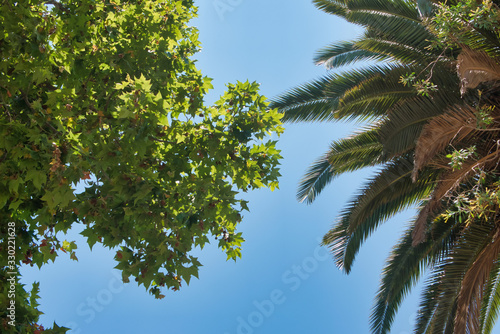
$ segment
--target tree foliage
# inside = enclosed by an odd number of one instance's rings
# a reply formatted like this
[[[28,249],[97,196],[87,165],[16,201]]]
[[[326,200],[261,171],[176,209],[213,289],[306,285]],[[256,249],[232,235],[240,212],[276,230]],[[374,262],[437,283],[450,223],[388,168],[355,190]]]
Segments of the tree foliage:
[[[270,110],[256,83],[229,84],[228,89],[212,107],[204,105],[204,97],[211,87],[209,78],[203,76],[191,58],[200,48],[197,31],[187,23],[197,13],[192,0],[146,1],[73,1],[4,0],[0,6],[0,206],[1,273],[3,296],[0,302],[2,316],[1,331],[38,332],[37,285],[28,294],[18,283],[16,287],[16,327],[9,326],[6,316],[8,272],[16,271],[22,265],[42,266],[63,253],[77,260],[76,243],[64,239],[64,233],[77,224],[81,227],[90,247],[97,243],[116,250],[117,268],[121,270],[124,282],[134,279],[157,298],[163,298],[162,287],[176,290],[198,275],[199,261],[189,253],[195,247],[202,247],[214,237],[229,259],[239,258],[243,238],[236,228],[248,203],[236,195],[241,191],[264,187],[277,188],[279,152],[268,135],[282,133],[281,114]],[[15,227],[15,259],[10,263],[7,254],[8,222]],[[54,326],[54,332],[65,331]]]

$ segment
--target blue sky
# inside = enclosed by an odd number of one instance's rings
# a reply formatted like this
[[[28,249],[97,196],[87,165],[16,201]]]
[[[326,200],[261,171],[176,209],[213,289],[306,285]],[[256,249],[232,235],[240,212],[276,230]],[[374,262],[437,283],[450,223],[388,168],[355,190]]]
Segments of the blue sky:
[[[61,257],[54,263],[41,269],[28,268],[23,271],[23,282],[29,284],[35,280],[40,281],[42,322],[47,325],[53,322],[75,328],[70,333],[165,333],[173,334],[330,333],[369,333],[369,317],[384,261],[413,212],[401,214],[383,225],[364,245],[349,276],[338,270],[325,249],[318,246],[322,236],[330,228],[338,213],[370,171],[342,176],[311,205],[300,204],[294,199],[297,183],[310,163],[325,151],[332,140],[345,136],[356,128],[351,124],[295,124],[286,126],[286,131],[279,142],[283,157],[279,191],[260,190],[244,195],[250,202],[250,213],[246,213],[240,227],[246,240],[243,246],[243,258],[235,262],[227,262],[224,254],[215,245],[206,247],[198,256],[203,265],[199,280],[194,280],[178,292],[167,292],[164,300],[156,300],[142,288],[132,284],[123,285],[114,266],[114,252],[96,246],[91,253],[84,241],[79,241],[78,262]],[[351,39],[360,33],[360,29],[317,10],[309,0],[290,1],[278,0],[198,0],[199,18],[191,23],[199,28],[203,50],[198,56],[198,68],[206,75],[213,78],[214,90],[208,99],[214,101],[225,90],[224,83],[247,80],[261,82],[261,93],[271,98],[287,89],[325,74],[325,70],[312,64],[314,51],[335,41]],[[414,294],[407,298],[399,312],[391,334],[411,334],[418,300],[418,286]],[[76,231],[67,240],[78,238]]]

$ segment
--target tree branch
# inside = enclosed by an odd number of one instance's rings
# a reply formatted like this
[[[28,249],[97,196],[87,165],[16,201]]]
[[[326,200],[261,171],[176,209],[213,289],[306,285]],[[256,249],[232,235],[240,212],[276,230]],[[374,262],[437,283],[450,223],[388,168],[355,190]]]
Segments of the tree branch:
[[[9,0],[4,0],[3,3],[4,3],[8,6],[10,11],[12,11],[12,7],[10,3],[9,4]]]
[[[20,91],[26,104],[33,113],[36,113],[36,111],[31,104],[25,91],[24,91],[20,89]]]
[[[162,140],[152,136],[149,136],[149,138],[153,140],[158,142],[165,143],[174,144],[174,142],[165,140]]]
[[[37,112],[33,107],[30,102],[26,93],[22,90],[19,91],[23,94],[22,95],[24,100],[27,105],[32,112],[35,113]],[[54,132],[52,133],[58,133],[59,131],[55,128],[54,128],[48,121],[44,123]]]
[[[12,120],[12,116],[9,111],[6,105],[4,104],[6,103],[2,103],[3,106],[5,111],[7,114],[9,118],[9,122],[10,120],[12,123],[13,118]]]

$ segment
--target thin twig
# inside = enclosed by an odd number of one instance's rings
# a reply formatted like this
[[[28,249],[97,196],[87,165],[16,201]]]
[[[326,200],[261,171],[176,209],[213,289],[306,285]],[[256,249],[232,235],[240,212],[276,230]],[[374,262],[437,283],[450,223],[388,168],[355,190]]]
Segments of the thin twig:
[[[171,141],[162,140],[152,136],[148,137],[155,141],[164,143],[175,144]]]
[[[35,113],[37,112],[33,107],[29,101],[27,94],[22,90],[19,91],[22,93],[23,98],[25,102],[33,113]],[[59,131],[55,128],[54,128],[48,121],[44,123],[54,132],[52,133],[58,133]]]
[[[430,79],[432,77],[433,71],[434,68],[437,63],[441,57],[443,57],[444,54],[448,48],[446,47],[437,58],[437,59],[428,64],[417,76],[417,77],[421,75],[428,67],[432,65],[431,70],[430,68],[430,73],[426,80],[426,81]]]
[[[10,0],[5,0],[2,2],[8,5],[6,6],[8,6],[10,11],[12,11],[12,7],[10,3]]]
[[[471,126],[463,126],[465,127],[473,129],[479,131],[500,131],[500,128],[484,129],[479,128]]]
[[[13,118],[12,120],[12,115],[10,113],[8,109],[4,103],[2,103],[3,106],[5,111],[6,111],[7,114],[9,118],[9,121],[12,122]]]
[[[50,129],[51,127],[51,129],[54,133],[58,133],[59,131],[52,126],[49,122],[46,122],[45,125],[47,125]]]
[[[21,90],[20,91],[22,94],[24,100],[27,105],[33,113],[36,113],[36,111],[31,104],[25,91]]]

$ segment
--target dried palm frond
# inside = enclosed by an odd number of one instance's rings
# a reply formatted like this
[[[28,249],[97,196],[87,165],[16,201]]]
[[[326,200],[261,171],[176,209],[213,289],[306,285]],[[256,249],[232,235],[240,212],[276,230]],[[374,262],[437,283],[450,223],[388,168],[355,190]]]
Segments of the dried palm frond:
[[[480,325],[479,321],[481,308],[481,303],[483,296],[483,288],[485,285],[500,253],[500,228],[497,228],[493,237],[492,242],[486,245],[470,268],[468,270],[464,277],[458,297],[457,302],[457,309],[455,319],[454,333],[460,334],[464,334],[468,333],[473,334],[479,332]]]
[[[500,151],[496,150],[478,160],[470,160],[465,162],[460,169],[448,172],[443,174],[434,189],[430,198],[420,212],[414,224],[413,232],[412,236],[413,240],[412,244],[414,247],[425,240],[425,233],[428,220],[441,205],[441,200],[452,193],[462,184],[475,175],[478,169],[490,169],[498,165],[500,158]]]
[[[463,95],[470,88],[476,88],[480,83],[491,81],[500,80],[500,65],[497,59],[490,57],[487,53],[473,50],[464,47],[461,53],[458,57],[457,66],[457,70],[461,83],[461,94]]]
[[[452,141],[461,141],[471,133],[474,129],[476,120],[475,109],[468,105],[460,106],[457,105],[450,109],[442,115],[434,118],[428,123],[424,127],[417,141],[415,152],[414,167],[412,178],[414,183],[417,177],[418,171],[439,153],[443,151]],[[474,127],[469,125],[474,124]]]

